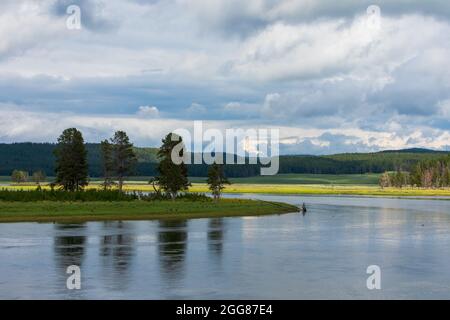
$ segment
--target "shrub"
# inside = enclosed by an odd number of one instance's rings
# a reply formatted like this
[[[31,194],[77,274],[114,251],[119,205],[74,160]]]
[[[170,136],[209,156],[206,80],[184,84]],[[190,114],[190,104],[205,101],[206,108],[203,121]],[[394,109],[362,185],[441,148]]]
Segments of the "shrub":
[[[150,193],[134,192],[124,193],[117,190],[100,190],[94,189],[74,191],[69,191],[53,189],[41,189],[38,185],[38,188],[34,190],[12,190],[4,189],[0,190],[0,201],[26,202],[41,201],[82,201],[86,202],[93,201],[126,201],[141,200],[145,201],[166,200],[172,199],[171,196],[159,193]],[[185,193],[177,195],[177,199],[192,201],[212,201],[209,197],[204,194],[192,193]]]
[[[4,189],[0,190],[0,200],[7,201],[20,201],[24,202],[39,201],[130,201],[138,199],[138,195],[134,193],[128,194],[119,192],[118,190],[94,190],[94,189],[83,191],[76,191],[72,192],[61,190],[48,190],[39,188],[35,190],[8,190]]]

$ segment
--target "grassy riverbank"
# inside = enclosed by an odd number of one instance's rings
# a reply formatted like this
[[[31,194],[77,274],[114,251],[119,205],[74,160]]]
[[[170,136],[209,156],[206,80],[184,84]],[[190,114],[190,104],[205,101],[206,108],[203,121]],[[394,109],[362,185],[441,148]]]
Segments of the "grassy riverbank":
[[[195,201],[181,200],[173,201],[169,200],[157,201],[90,202],[66,202],[50,201],[28,202],[8,202],[0,201],[0,222],[52,222],[122,220],[178,219],[242,216],[253,216],[273,214],[279,214],[298,211],[297,207],[282,203],[251,200],[229,199],[223,199],[216,203],[209,201]]]

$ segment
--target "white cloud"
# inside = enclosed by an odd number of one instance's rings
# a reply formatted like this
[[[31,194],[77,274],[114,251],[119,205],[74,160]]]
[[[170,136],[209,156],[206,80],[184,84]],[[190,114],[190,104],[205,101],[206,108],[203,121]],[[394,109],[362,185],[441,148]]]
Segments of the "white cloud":
[[[152,118],[160,116],[159,115],[159,111],[157,107],[153,106],[140,106],[138,111],[137,114],[139,116],[148,117],[152,117]]]
[[[366,11],[369,6],[376,4],[381,8],[381,14],[387,16],[411,14],[431,15],[446,19],[450,18],[450,6],[448,2],[439,0],[431,0],[427,1],[419,0],[379,0],[375,2],[371,0],[312,1],[308,0],[250,0],[246,1],[236,0],[210,0],[206,2],[201,0],[181,0],[188,12],[192,12],[197,20],[199,20],[204,28],[216,30],[227,35],[249,35],[277,22],[294,23],[311,23],[321,19],[328,19],[351,18]]]
[[[201,115],[206,113],[207,112],[207,108],[204,106],[198,103],[193,102],[187,109],[186,111],[193,116],[201,116]]]
[[[368,27],[368,19],[365,15],[361,15],[352,20],[326,20],[313,23],[289,24],[281,22],[270,25],[244,42],[236,59],[231,62],[230,73],[236,73],[240,76],[254,80],[264,81],[326,79],[342,75],[350,75],[357,79],[370,82],[373,89],[379,88],[381,84],[390,81],[390,75],[399,66],[422,54],[426,54],[434,50],[444,50],[448,58],[449,46],[445,40],[446,34],[450,33],[450,25],[446,22],[419,16],[406,16],[391,18],[381,18],[380,29],[375,29]],[[421,30],[421,37],[415,37],[417,30]]]
[[[82,131],[87,142],[97,142],[110,136],[115,130],[125,130],[136,145],[143,146],[159,146],[161,138],[171,131],[182,128],[192,132],[194,121],[165,118],[148,118],[137,115],[127,116],[110,114],[98,115],[63,113],[47,113],[27,111],[15,105],[0,104],[0,139],[5,142],[22,142],[26,141],[39,142],[55,142],[59,134],[65,129],[71,127],[76,127]],[[385,131],[369,131],[351,127],[341,128],[300,128],[296,126],[278,126],[270,125],[264,126],[244,120],[230,120],[226,121],[204,121],[204,129],[212,128],[224,131],[229,128],[255,129],[257,128],[276,129],[280,130],[281,153],[324,154],[339,152],[376,151],[386,149],[398,149],[412,147],[427,147],[435,149],[446,149],[449,144],[450,134],[447,130],[431,129],[423,126],[419,127],[411,126],[409,133],[400,133]]]
[[[31,48],[45,44],[47,40],[59,38],[64,31],[65,27],[63,19],[52,19],[47,12],[50,0],[43,0],[42,2],[32,1],[18,1],[13,3],[12,1],[4,3],[0,8],[0,59],[4,59],[12,57],[16,55],[23,55]]]
[[[12,101],[21,107],[10,114],[2,112],[0,142],[27,139],[54,139],[64,126],[81,126],[91,138],[123,125],[136,133],[135,138],[144,141],[148,136],[142,122],[156,126],[172,119],[206,118],[229,125],[239,120],[253,126],[277,126],[288,132],[297,132],[292,148],[310,148],[319,152],[350,148],[393,148],[414,145],[437,148],[448,144],[445,140],[449,129],[450,71],[446,66],[450,64],[450,4],[440,1],[378,1],[381,8],[381,29],[375,30],[368,26],[365,11],[370,1],[345,0],[337,2],[300,0],[262,0],[236,1],[232,0],[110,1],[73,0],[83,6],[86,28],[76,33],[65,29],[64,0],[4,0],[0,5],[0,103],[4,107]],[[44,115],[54,120],[61,116],[65,121],[50,126]],[[101,13],[95,4],[104,3]],[[38,137],[30,133],[40,131]]]
[[[259,117],[261,110],[260,104],[256,103],[251,103],[234,101],[227,103],[223,106],[223,114],[228,118],[235,118],[235,117],[239,118],[243,117],[252,118]]]

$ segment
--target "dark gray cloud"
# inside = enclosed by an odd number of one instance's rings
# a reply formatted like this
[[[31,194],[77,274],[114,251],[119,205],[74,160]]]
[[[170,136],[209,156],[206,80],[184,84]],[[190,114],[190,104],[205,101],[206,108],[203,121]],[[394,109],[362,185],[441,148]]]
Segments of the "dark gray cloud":
[[[392,73],[393,81],[385,86],[382,90],[376,92],[368,96],[368,102],[378,104],[383,106],[388,110],[395,111],[402,115],[434,116],[439,112],[439,102],[450,98],[450,74],[446,69],[442,67],[443,60],[437,60],[431,55],[421,53],[419,56],[402,65]]]
[[[221,91],[220,83],[215,85],[211,83],[207,84],[191,83],[187,81],[175,81],[171,79],[155,78],[151,75],[133,76],[102,79],[96,78],[76,78],[69,81],[59,78],[41,75],[29,78],[19,77],[0,77],[0,102],[6,102],[30,108],[38,108],[43,111],[50,112],[61,112],[65,111],[89,113],[118,113],[127,114],[134,113],[139,106],[154,105],[166,116],[176,118],[190,118],[201,117],[205,119],[216,118],[218,114],[222,112],[222,100],[231,101],[243,98],[240,94],[235,94],[231,92],[225,96]],[[193,114],[192,106],[201,105],[204,113],[197,112]],[[224,118],[228,118],[228,114],[223,114]]]

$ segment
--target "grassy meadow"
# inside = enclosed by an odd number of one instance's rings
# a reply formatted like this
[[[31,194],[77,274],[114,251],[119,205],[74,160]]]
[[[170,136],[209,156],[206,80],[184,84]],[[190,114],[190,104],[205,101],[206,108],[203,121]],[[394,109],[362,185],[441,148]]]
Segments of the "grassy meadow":
[[[362,174],[358,175],[354,174],[337,175],[293,174],[280,174],[273,176],[262,176],[246,178],[230,178],[232,185],[227,186],[223,193],[244,193],[267,194],[294,194],[317,195],[350,195],[373,196],[384,196],[389,197],[408,196],[412,197],[417,196],[450,196],[450,188],[434,189],[425,189],[408,187],[402,188],[385,188],[383,189],[378,186],[379,174]],[[123,188],[128,191],[132,191],[153,192],[152,186],[148,184],[149,177],[130,177]],[[189,191],[198,193],[209,192],[208,187],[205,182],[207,178],[189,177],[192,182],[192,186]],[[31,190],[36,188],[35,184],[31,183],[16,185],[0,178],[0,183],[2,183],[2,188],[13,189]],[[100,179],[92,179],[89,188],[99,188]]]
[[[169,200],[153,201],[109,202],[104,201],[88,202],[71,202],[51,201],[29,202],[0,202],[0,223],[9,222],[67,222],[90,221],[119,220],[183,219],[242,216],[253,216],[288,213],[298,211],[297,207],[282,203],[252,200],[230,199],[222,199],[218,202],[210,201],[195,201],[181,200],[173,201]]]
[[[331,174],[279,174],[272,176],[261,176],[242,178],[229,178],[230,182],[234,184],[293,184],[336,185],[378,185],[380,174],[339,174],[335,175]],[[137,177],[129,177],[127,182],[133,184],[146,184],[153,177],[145,176],[139,176]],[[206,183],[206,177],[189,177],[189,180],[194,183]],[[11,183],[10,177],[4,176],[0,176],[0,183],[7,184]],[[101,178],[92,178],[90,182],[95,183],[102,181]],[[22,185],[35,185],[34,183],[30,182]],[[52,180],[53,178],[49,176],[48,180]]]
[[[286,184],[313,185],[378,185],[380,174],[363,174],[359,175],[355,174],[342,174],[338,175],[326,174],[280,174],[273,176],[260,176],[244,178],[231,178],[230,181],[234,184],[257,184],[280,185]],[[200,178],[194,177],[189,180],[198,183],[202,183],[206,182],[206,178]]]

